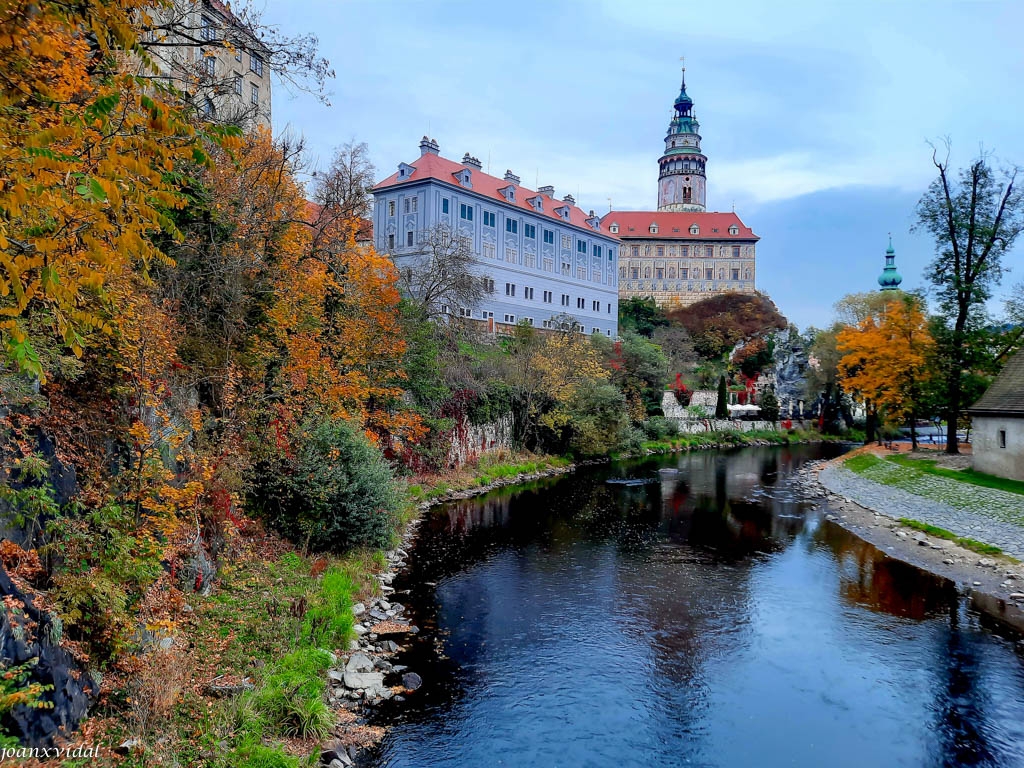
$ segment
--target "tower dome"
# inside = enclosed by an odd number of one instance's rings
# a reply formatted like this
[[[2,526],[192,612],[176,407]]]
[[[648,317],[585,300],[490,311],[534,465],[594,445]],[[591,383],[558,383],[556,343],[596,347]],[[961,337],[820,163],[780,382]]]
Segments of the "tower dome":
[[[898,290],[903,278],[898,272],[895,265],[895,253],[890,234],[889,245],[886,251],[885,264],[882,274],[877,278],[882,291],[893,290]]]
[[[699,123],[693,113],[693,101],[686,91],[684,67],[679,95],[674,102],[674,110],[665,140],[665,151],[659,161],[658,211],[705,211],[706,183],[705,168],[707,159],[702,152],[700,144]]]

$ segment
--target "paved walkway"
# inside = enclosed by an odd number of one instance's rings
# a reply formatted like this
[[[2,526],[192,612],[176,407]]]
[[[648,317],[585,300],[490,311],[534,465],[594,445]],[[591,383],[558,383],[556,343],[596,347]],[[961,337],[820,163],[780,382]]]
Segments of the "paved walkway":
[[[848,498],[880,514],[895,518],[904,517],[943,528],[956,534],[1000,547],[1008,555],[1024,561],[1024,496],[1003,491],[973,485],[942,477],[912,472],[900,474],[901,467],[891,462],[883,462],[861,474],[854,473],[838,463],[828,466],[819,473],[819,481],[829,491]],[[880,484],[871,478],[899,481],[899,486]]]

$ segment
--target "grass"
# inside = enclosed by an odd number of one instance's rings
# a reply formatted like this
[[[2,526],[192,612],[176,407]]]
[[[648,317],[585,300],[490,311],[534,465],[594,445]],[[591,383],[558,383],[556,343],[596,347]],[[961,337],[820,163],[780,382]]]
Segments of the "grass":
[[[850,440],[846,437],[830,436],[809,430],[795,429],[786,431],[776,430],[756,430],[747,432],[731,431],[680,434],[657,440],[649,440],[642,443],[642,449],[655,453],[666,453],[703,447],[738,446],[751,445],[763,442],[781,445],[786,445],[808,441],[821,442],[838,442]]]
[[[1003,555],[1003,550],[997,546],[984,543],[971,538],[959,536],[945,529],[908,518],[899,518],[899,522],[906,526],[926,533],[934,537],[952,541],[960,546],[981,554],[992,555]]]
[[[1024,481],[1014,480],[974,471],[973,469],[956,470],[938,466],[937,461],[933,459],[916,458],[900,455],[895,455],[887,458],[897,464],[931,475],[949,478],[962,482],[1017,494],[1024,495]]]
[[[489,485],[497,481],[516,477],[523,474],[530,474],[567,466],[571,463],[570,458],[546,455],[537,455],[528,453],[516,454],[504,451],[482,455],[478,460],[468,463],[461,468],[442,475],[424,478],[422,483],[409,486],[408,490],[413,503],[440,497],[451,491],[469,490]]]

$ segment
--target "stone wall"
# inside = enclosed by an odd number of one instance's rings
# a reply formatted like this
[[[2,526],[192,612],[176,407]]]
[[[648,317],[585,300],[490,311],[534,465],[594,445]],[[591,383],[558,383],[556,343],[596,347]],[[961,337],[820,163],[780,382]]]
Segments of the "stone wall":
[[[470,423],[466,418],[454,430],[448,456],[449,466],[460,466],[490,452],[504,450],[510,451],[513,447],[513,416],[508,414],[495,422],[477,425]]]
[[[696,434],[710,432],[721,432],[726,431],[745,432],[767,430],[780,430],[778,422],[762,421],[754,421],[731,419],[708,419],[672,418],[681,433],[688,434]]]

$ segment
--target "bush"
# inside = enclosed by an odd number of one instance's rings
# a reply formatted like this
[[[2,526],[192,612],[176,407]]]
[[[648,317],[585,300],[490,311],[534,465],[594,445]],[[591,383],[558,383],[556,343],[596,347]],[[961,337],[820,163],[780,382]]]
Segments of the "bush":
[[[295,440],[297,446],[292,455],[285,454],[259,464],[252,479],[249,502],[271,526],[311,551],[343,551],[358,547],[386,547],[397,523],[400,499],[392,469],[381,453],[360,431],[345,420],[336,418],[304,424]]]
[[[601,381],[589,380],[582,383],[574,394],[569,404],[571,432],[570,445],[573,451],[580,455],[595,455],[606,454],[620,442],[620,436],[625,425],[629,423],[625,411],[626,399],[622,392],[612,384]]]
[[[627,425],[621,432],[618,447],[621,452],[635,455],[642,453],[644,449],[645,433],[640,429],[631,425]]]
[[[663,417],[656,416],[648,419],[642,424],[642,428],[648,439],[653,440],[661,440],[667,437],[673,437],[679,434],[679,429],[678,425],[674,420]]]

